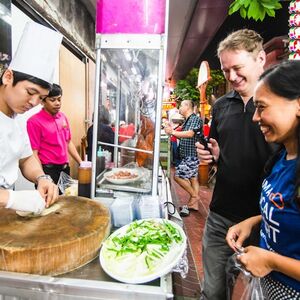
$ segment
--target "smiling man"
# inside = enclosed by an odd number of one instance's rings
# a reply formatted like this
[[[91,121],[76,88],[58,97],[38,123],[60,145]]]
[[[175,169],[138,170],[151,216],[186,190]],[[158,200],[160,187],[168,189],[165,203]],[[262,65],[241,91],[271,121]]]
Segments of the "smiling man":
[[[9,66],[3,73],[0,80],[0,207],[10,208],[11,209],[30,212],[37,214],[41,213],[45,207],[51,205],[56,199],[58,195],[58,191],[57,186],[53,184],[52,179],[44,173],[40,165],[34,156],[31,149],[26,129],[21,126],[15,118],[17,114],[22,114],[38,104],[47,96],[51,87],[55,65],[58,55],[62,36],[58,33],[48,28],[33,22],[26,23],[26,25],[17,49]],[[24,177],[33,182],[37,185],[37,190],[19,191],[14,191],[14,184],[17,179],[19,167]]]
[[[265,62],[265,53],[263,49],[263,38],[253,30],[243,29],[232,33],[219,44],[218,55],[224,75],[232,87],[232,91],[218,99],[213,107],[212,122],[210,132],[210,146],[211,152],[204,150],[204,146],[197,143],[197,150],[200,160],[207,163],[217,162],[217,169],[216,182],[210,206],[210,212],[207,219],[202,242],[203,250],[203,264],[204,272],[203,295],[205,299],[214,300],[221,300],[226,299],[226,276],[225,269],[228,258],[234,253],[226,243],[225,238],[229,227],[240,221],[259,213],[259,199],[262,173],[264,165],[270,153],[270,149],[264,139],[258,125],[251,121],[255,110],[253,99],[254,89],[260,75],[262,74]]]
[[[41,111],[29,118],[27,122],[27,129],[34,154],[41,164],[45,173],[51,176],[55,183],[58,182],[61,170],[62,171],[70,175],[69,159],[68,154],[70,154],[79,165],[81,161],[80,156],[77,151],[75,146],[71,140],[71,134],[69,124],[66,116],[60,111],[61,105],[62,90],[60,86],[56,84],[53,84],[48,96],[43,99],[42,103],[43,107]]]

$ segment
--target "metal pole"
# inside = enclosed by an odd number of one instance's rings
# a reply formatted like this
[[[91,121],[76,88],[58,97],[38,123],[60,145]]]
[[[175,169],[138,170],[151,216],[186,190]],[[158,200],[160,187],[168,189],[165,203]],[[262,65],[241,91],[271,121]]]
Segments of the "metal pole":
[[[117,83],[116,102],[116,115],[115,126],[115,130],[114,145],[115,143],[114,152],[114,159],[115,167],[118,167],[118,149],[117,144],[118,146],[119,130],[119,126],[120,118],[119,120],[120,108],[120,103],[121,85],[121,73],[120,68],[118,68],[117,79]]]
[[[166,0],[165,24],[165,34],[161,36],[161,45],[159,62],[158,79],[158,87],[156,115],[155,129],[154,152],[153,166],[152,181],[152,196],[157,196],[158,192],[158,181],[159,167],[160,145],[161,123],[162,103],[164,83],[165,69],[166,62],[167,44],[168,21],[169,11],[169,0]]]
[[[101,71],[101,53],[100,44],[101,40],[100,35],[96,35],[96,60],[95,89],[94,110],[93,131],[93,136],[92,163],[92,176],[91,189],[91,193],[90,198],[94,198],[95,194],[96,174],[96,159],[97,147],[98,119],[99,101],[100,93]]]

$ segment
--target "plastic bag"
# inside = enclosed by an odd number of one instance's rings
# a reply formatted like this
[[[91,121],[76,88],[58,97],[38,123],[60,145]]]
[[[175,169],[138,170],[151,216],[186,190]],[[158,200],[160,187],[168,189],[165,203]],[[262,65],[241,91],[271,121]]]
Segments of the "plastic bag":
[[[246,277],[245,280],[247,280],[245,290],[241,298],[241,300],[262,300],[266,299],[263,294],[263,291],[261,287],[260,278],[250,275],[247,279]]]
[[[60,174],[60,176],[57,184],[62,194],[66,196],[78,196],[78,180],[76,180],[69,176],[69,175],[62,171]]]
[[[183,255],[177,264],[173,267],[172,272],[176,272],[179,273],[182,278],[186,278],[186,277],[188,273],[189,268],[187,254],[187,250],[186,248]]]
[[[226,274],[227,280],[226,284],[227,294],[227,299],[232,299],[233,287],[235,286],[238,275],[240,275],[245,287],[244,291],[240,299],[243,300],[262,300],[266,299],[264,296],[261,286],[260,278],[252,276],[250,272],[245,270],[241,264],[237,259],[238,252],[230,257],[227,263],[226,270]]]

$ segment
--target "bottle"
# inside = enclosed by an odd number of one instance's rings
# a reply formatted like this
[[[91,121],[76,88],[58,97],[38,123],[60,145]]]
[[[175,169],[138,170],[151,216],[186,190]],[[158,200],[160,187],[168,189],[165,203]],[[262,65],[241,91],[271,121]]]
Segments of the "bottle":
[[[105,170],[105,158],[103,154],[103,151],[101,150],[101,146],[100,146],[97,152],[96,163],[96,176],[97,176]]]
[[[106,150],[102,152],[105,158],[105,168],[109,168],[110,167],[111,159],[111,152],[110,152]]]
[[[92,167],[92,162],[88,161],[82,161],[78,169],[78,196],[80,196],[90,198],[91,196],[91,187]]]

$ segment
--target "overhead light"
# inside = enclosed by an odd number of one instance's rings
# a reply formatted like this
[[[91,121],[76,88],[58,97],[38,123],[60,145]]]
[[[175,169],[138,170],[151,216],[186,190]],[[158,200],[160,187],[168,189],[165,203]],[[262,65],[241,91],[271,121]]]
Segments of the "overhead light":
[[[8,24],[11,24],[11,13],[9,9],[7,7],[0,3],[0,18],[5,22]]]
[[[137,75],[137,72],[134,66],[130,68],[132,69],[131,70],[134,75]]]
[[[128,49],[123,49],[124,54],[125,58],[127,61],[131,61],[132,59],[132,57]]]
[[[0,16],[1,19],[8,24],[11,25],[11,17],[6,15],[4,16]]]

